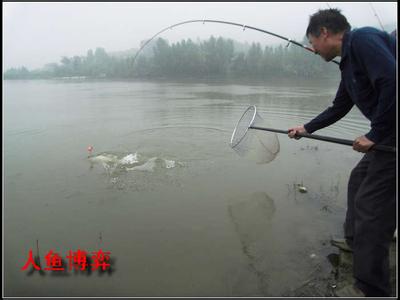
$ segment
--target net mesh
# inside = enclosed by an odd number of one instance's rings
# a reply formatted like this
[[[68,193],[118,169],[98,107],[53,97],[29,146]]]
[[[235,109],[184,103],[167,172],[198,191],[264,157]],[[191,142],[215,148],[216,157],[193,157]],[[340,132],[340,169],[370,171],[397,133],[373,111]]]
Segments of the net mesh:
[[[271,162],[279,152],[280,147],[278,138],[276,133],[261,130],[251,129],[250,126],[264,127],[268,126],[267,122],[263,120],[259,114],[258,114],[256,106],[249,106],[244,113],[237,124],[232,135],[230,145],[239,155],[254,161],[259,164]]]

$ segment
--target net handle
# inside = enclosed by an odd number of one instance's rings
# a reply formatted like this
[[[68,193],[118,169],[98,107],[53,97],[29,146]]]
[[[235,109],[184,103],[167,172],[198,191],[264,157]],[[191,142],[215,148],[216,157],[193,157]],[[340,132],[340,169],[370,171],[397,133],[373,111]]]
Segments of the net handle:
[[[345,139],[331,137],[306,133],[300,133],[296,134],[297,137],[301,137],[313,139],[330,142],[344,145],[353,146],[354,141]],[[393,147],[384,145],[373,145],[370,150],[375,150],[379,151],[395,153],[397,148]],[[279,133],[286,134],[290,133],[289,132],[288,130],[284,130],[269,128],[254,126],[250,126],[249,129],[261,130]]]

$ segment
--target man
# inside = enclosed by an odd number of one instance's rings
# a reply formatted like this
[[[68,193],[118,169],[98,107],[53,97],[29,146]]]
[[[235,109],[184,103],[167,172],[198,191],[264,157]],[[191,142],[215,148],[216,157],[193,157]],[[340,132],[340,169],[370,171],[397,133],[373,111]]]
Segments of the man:
[[[332,105],[308,123],[289,129],[289,137],[296,138],[297,133],[310,133],[334,123],[346,115],[355,104],[365,117],[371,121],[371,128],[369,132],[355,139],[353,145],[354,150],[366,154],[352,171],[348,185],[348,205],[344,227],[346,243],[341,246],[353,251],[353,256],[355,285],[346,287],[337,292],[338,296],[390,296],[389,247],[396,225],[396,154],[372,150],[375,144],[396,146],[396,42],[394,37],[382,31],[369,27],[352,30],[345,17],[336,9],[319,10],[311,17],[306,33],[310,43],[316,52],[326,61],[330,61],[337,56],[341,56],[340,68],[341,72],[341,81]]]

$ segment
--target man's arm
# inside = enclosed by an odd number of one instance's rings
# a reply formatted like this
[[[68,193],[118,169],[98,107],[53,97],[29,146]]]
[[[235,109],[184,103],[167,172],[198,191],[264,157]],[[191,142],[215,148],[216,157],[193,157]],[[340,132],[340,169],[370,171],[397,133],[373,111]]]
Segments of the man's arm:
[[[315,131],[328,126],[336,122],[342,118],[350,111],[354,104],[348,94],[345,88],[344,84],[342,80],[337,91],[336,96],[333,102],[333,105],[328,108],[308,123],[304,125],[304,129],[309,133],[313,133]]]

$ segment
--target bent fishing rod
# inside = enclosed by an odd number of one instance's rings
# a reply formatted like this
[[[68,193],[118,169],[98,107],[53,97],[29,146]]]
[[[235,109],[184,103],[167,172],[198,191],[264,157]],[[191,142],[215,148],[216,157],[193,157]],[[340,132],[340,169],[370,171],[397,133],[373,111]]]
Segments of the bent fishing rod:
[[[241,27],[244,32],[245,29],[249,29],[257,31],[279,38],[288,42],[287,47],[291,44],[293,44],[315,54],[318,54],[313,49],[293,40],[283,36],[266,30],[243,24],[236,23],[232,22],[219,20],[204,19],[202,20],[190,20],[181,22],[167,27],[163,29],[154,35],[141,46],[136,54],[133,59],[133,64],[139,54],[145,46],[151,42],[151,41],[162,33],[168,30],[178,26],[190,23],[196,23],[200,22],[204,24],[205,23],[215,23],[224,24]],[[339,62],[335,60],[330,61],[339,65]]]

